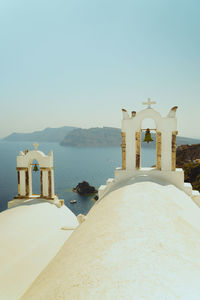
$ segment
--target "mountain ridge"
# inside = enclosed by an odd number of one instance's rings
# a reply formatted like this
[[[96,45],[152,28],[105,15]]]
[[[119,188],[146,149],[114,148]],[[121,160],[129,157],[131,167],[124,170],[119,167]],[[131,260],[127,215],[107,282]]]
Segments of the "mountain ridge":
[[[2,139],[4,141],[17,141],[15,142],[22,141],[28,141],[47,142],[54,142],[58,143],[63,140],[68,133],[72,130],[76,129],[77,127],[68,126],[64,126],[62,127],[56,128],[52,128],[48,127],[43,130],[37,131],[35,131],[31,133],[17,133],[15,132]]]
[[[9,141],[16,142],[27,141],[48,142],[52,142],[59,143],[63,146],[82,147],[115,147],[121,145],[121,129],[113,127],[95,127],[87,129],[80,128],[71,126],[65,126],[57,128],[52,128],[48,127],[43,130],[37,131],[30,133],[13,133],[6,137],[1,140],[5,141]],[[200,139],[177,136],[177,146],[185,144],[200,144]],[[143,142],[144,136],[144,131],[141,138],[143,146],[151,148],[155,148],[155,134],[152,132],[153,142],[148,144]]]
[[[96,127],[94,128],[84,129],[78,128],[70,132],[69,133],[60,144],[63,146],[86,147],[108,147],[113,146],[113,147],[122,145],[121,144],[121,129],[110,127],[106,127],[100,128]],[[196,144],[200,143],[200,139],[189,138],[185,137],[181,137],[177,136],[177,146],[179,146],[185,144]],[[156,143],[156,138],[155,133],[152,133],[152,137],[154,141],[148,144],[143,142],[145,134],[146,133],[142,132],[142,138],[141,136],[142,146],[150,148],[154,148]]]

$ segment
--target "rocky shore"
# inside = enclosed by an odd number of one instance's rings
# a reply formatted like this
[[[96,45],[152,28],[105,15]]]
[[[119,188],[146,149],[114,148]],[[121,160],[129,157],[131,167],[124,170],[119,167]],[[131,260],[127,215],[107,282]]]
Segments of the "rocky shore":
[[[182,145],[177,148],[177,167],[179,168],[183,168],[185,176],[185,182],[189,182],[193,185],[193,189],[200,191],[200,144],[195,144],[193,145]]]

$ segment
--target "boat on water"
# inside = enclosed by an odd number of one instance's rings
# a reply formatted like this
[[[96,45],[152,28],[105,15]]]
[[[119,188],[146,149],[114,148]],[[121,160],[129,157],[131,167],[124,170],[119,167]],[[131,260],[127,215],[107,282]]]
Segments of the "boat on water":
[[[72,204],[77,203],[77,200],[71,200],[70,203]]]

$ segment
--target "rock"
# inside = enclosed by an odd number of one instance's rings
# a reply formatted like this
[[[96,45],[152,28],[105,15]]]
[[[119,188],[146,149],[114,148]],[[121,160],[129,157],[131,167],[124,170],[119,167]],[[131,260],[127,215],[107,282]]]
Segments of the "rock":
[[[74,189],[73,187],[73,191],[76,192],[81,195],[87,195],[97,193],[97,190],[95,190],[95,187],[89,185],[89,183],[85,181],[82,181],[84,182],[78,184]]]
[[[94,198],[95,201],[96,199],[96,201],[100,198],[96,195]]]

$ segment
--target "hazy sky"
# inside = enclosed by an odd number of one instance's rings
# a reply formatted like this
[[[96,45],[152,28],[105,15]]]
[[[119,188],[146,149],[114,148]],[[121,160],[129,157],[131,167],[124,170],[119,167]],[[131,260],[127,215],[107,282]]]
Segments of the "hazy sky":
[[[85,127],[108,126],[121,127],[121,107],[130,110],[142,110],[141,102],[150,97],[157,102],[156,109],[166,116],[171,106],[178,105],[178,127],[180,135],[200,138],[200,0],[193,0],[86,0],[0,0],[0,138],[13,132],[29,132],[47,127],[58,127],[66,125]]]

